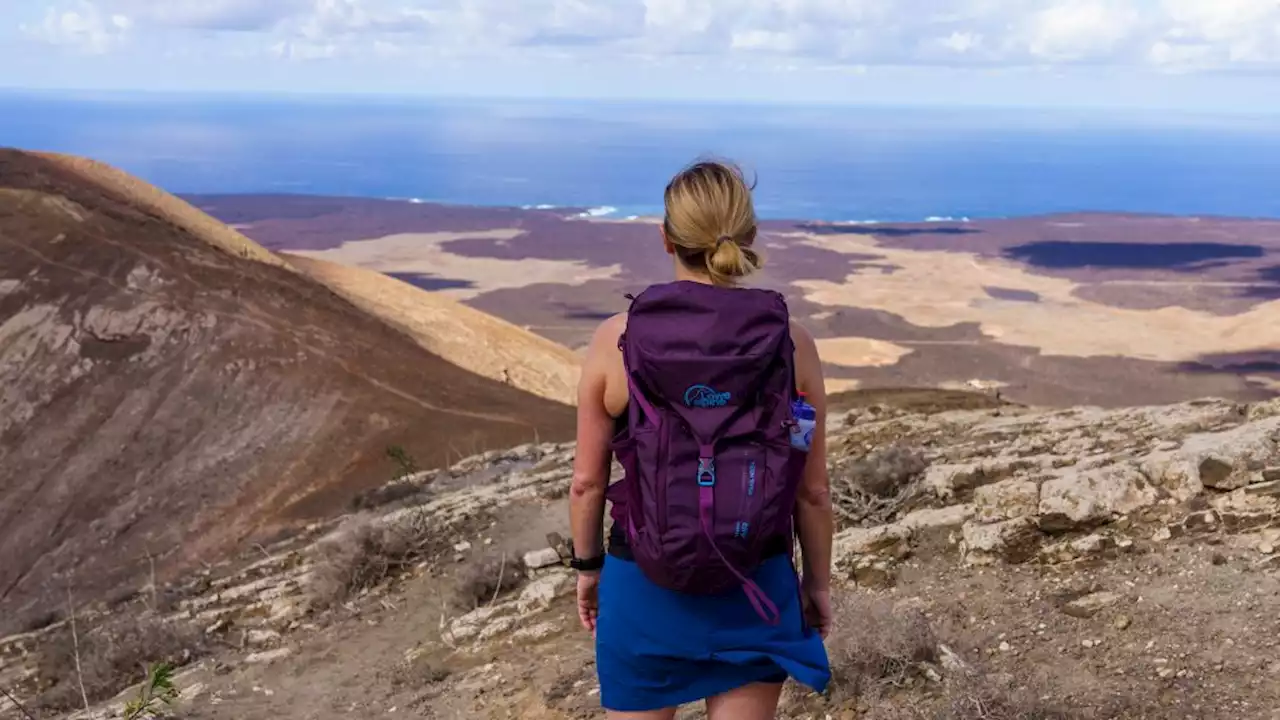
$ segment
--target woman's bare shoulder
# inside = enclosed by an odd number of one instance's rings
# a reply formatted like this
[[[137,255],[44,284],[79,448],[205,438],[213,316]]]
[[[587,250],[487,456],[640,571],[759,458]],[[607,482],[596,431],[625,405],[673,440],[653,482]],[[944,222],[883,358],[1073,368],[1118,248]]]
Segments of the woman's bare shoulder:
[[[628,316],[624,313],[620,313],[603,320],[594,332],[591,342],[591,350],[612,348],[616,350],[618,341],[626,327]]]
[[[608,373],[610,368],[620,360],[620,352],[618,348],[619,340],[625,329],[627,319],[625,314],[618,314],[610,317],[599,324],[593,334],[583,356],[583,367],[586,372]]]
[[[817,394],[823,387],[824,383],[821,362],[814,337],[808,329],[802,325],[793,321],[791,325],[791,336],[795,351],[795,370],[799,389],[813,395]]]
[[[816,342],[811,332],[802,324],[794,320],[790,321],[790,333],[792,341],[798,352],[807,354],[812,353],[815,357],[817,353],[816,346]]]

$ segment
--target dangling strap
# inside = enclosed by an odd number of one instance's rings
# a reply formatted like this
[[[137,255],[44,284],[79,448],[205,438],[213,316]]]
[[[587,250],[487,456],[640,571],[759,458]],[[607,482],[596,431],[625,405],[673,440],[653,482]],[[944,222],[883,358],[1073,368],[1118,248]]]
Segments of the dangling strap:
[[[742,584],[744,591],[756,612],[767,624],[777,626],[781,619],[778,608],[763,590],[752,580],[744,576],[725,556],[716,543],[714,536],[714,495],[715,477],[713,448],[703,448],[699,462],[698,474],[700,523],[704,534],[709,544],[721,561]]]

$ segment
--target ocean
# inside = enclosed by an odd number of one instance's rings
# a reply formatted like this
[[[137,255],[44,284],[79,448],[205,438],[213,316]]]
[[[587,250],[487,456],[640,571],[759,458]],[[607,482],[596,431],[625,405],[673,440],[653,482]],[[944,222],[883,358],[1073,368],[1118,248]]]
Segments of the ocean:
[[[0,94],[0,145],[72,153],[102,159],[177,193],[279,193],[340,195],[477,205],[572,207],[611,217],[660,214],[663,187],[673,172],[702,155],[736,159],[757,180],[757,213],[768,218],[890,222],[1023,216],[1066,211],[1101,211],[1280,218],[1280,198],[1275,179],[1280,163],[1280,117],[1114,113],[1103,111],[1039,111],[1030,109],[746,106],[570,101],[509,101],[42,93],[9,91]]]

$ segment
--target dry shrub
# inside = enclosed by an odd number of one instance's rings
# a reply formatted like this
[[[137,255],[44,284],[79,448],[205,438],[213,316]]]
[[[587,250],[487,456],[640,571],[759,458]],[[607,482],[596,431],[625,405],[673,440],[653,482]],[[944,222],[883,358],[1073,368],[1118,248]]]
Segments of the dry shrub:
[[[347,520],[332,536],[318,544],[315,549],[315,564],[309,587],[312,603],[319,608],[329,607],[381,582],[410,563],[424,545],[424,534],[412,523],[380,523],[368,516],[357,516]]]
[[[92,704],[110,699],[129,686],[144,680],[149,664],[164,662],[177,666],[185,665],[209,650],[205,635],[193,626],[184,622],[165,619],[151,613],[115,617],[95,626],[80,621],[78,629],[79,657],[85,693]],[[43,690],[35,703],[45,714],[60,713],[80,708],[83,704],[76,667],[77,650],[71,627],[68,623],[57,630],[38,650],[37,676]]]
[[[848,479],[852,484],[877,497],[888,498],[897,495],[914,479],[922,474],[928,468],[928,462],[919,450],[901,445],[894,445],[887,448],[872,451],[851,464],[848,469]]]
[[[396,482],[386,485],[376,487],[361,493],[352,500],[350,506],[353,511],[371,510],[391,507],[396,508],[409,506],[428,492],[428,486],[410,482]]]
[[[517,558],[504,556],[488,558],[471,566],[462,577],[456,593],[455,606],[465,612],[490,603],[496,598],[520,587],[527,576],[523,563]]]
[[[844,698],[857,698],[877,695],[890,689],[904,687],[920,677],[925,664],[937,664],[939,657],[938,639],[928,618],[919,609],[894,606],[885,600],[861,595],[847,595],[838,600],[835,622],[836,629],[827,643],[832,670],[832,695]]]
[[[901,445],[894,445],[887,448],[873,451],[843,467],[833,474],[833,489],[836,510],[847,520],[855,524],[884,524],[893,520],[896,515],[909,508],[912,502],[921,496],[921,487],[918,481],[929,465],[921,451]]]

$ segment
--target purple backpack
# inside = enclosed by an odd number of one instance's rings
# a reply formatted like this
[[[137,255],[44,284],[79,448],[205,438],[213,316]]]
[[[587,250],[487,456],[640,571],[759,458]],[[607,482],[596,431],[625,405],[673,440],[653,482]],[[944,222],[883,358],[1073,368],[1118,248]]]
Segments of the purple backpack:
[[[621,524],[637,564],[651,581],[669,589],[694,594],[718,594],[740,585],[761,617],[774,625],[780,620],[776,606],[749,577],[771,547],[793,548],[793,511],[808,453],[791,447],[792,402],[797,396],[788,309],[781,295],[768,290],[724,288],[689,281],[652,286],[632,301],[625,331],[619,342],[629,383],[629,422],[612,446],[626,476],[611,493],[615,521]]]

